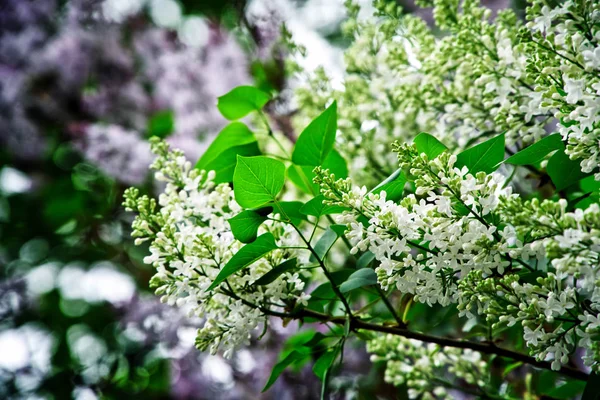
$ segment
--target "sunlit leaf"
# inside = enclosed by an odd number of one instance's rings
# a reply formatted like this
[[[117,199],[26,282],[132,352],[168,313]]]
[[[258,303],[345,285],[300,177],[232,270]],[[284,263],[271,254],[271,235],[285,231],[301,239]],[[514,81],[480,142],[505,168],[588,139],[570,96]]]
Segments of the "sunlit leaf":
[[[217,106],[222,115],[229,120],[237,120],[247,115],[251,112],[261,110],[270,99],[270,95],[252,86],[240,86],[233,89],[226,94],[218,98]]]
[[[233,178],[235,200],[243,207],[248,208],[257,208],[274,201],[284,185],[285,171],[285,167],[283,163],[277,160],[262,156],[250,157],[246,157],[238,156]]]

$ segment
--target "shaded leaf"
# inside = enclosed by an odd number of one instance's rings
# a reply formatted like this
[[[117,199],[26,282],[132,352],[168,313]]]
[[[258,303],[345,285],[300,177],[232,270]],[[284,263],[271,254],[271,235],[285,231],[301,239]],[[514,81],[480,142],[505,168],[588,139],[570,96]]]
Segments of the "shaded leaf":
[[[271,251],[277,248],[274,237],[271,233],[265,233],[257,238],[254,242],[247,244],[238,251],[221,270],[213,282],[207,290],[212,290],[227,279],[231,275],[250,265]]]
[[[361,287],[377,284],[377,276],[374,270],[368,268],[364,268],[358,270],[349,277],[347,281],[346,281],[340,285],[340,292],[345,293]]]
[[[288,366],[297,361],[301,360],[307,356],[295,350],[290,353],[282,360],[280,361],[274,366],[270,376],[265,386],[262,391],[263,392],[269,389]]]
[[[317,287],[310,293],[311,299],[320,300],[331,300],[336,298],[336,295],[334,291],[330,282],[325,282]]]
[[[548,162],[546,170],[557,190],[562,190],[578,182],[587,175],[581,171],[580,162],[579,160],[571,160],[568,155],[565,154],[564,150],[559,150],[552,156]]]
[[[275,280],[281,275],[296,268],[297,262],[297,258],[292,258],[294,259],[289,259],[280,264],[259,278],[253,285],[266,285],[271,283]]]
[[[407,180],[400,168],[392,174],[373,189],[371,192],[375,194],[385,191],[386,193],[386,199],[394,201],[401,199]]]
[[[287,176],[289,180],[301,190],[306,193],[310,195],[314,195],[319,193],[319,186],[313,183],[312,180],[314,177],[312,170],[315,168],[311,166],[299,166],[292,164],[287,170]]]
[[[319,217],[323,215],[336,214],[343,212],[344,210],[348,210],[348,208],[340,206],[331,205],[327,205],[323,203],[324,199],[325,199],[323,195],[318,195],[309,201],[300,208],[299,212],[305,215],[309,215]]]
[[[312,338],[308,341],[303,344],[303,346],[311,348],[314,347],[324,340],[329,338],[329,337],[320,332],[315,332]]]
[[[503,162],[504,156],[505,136],[502,134],[466,150],[457,155],[457,160],[455,166],[459,168],[466,166],[473,175],[481,171],[486,173],[490,173],[497,169],[499,163]]]
[[[372,252],[368,251],[365,252],[365,253],[361,255],[357,262],[357,268],[360,269],[368,267],[375,258],[375,256]]]
[[[322,235],[314,246],[314,250],[318,257],[322,260],[324,259],[331,248],[340,235],[340,234],[330,227]],[[312,262],[318,261],[312,253],[309,260]]]
[[[589,376],[588,380],[585,386],[584,392],[583,392],[581,400],[600,400],[600,375],[596,372],[592,372]]]
[[[520,362],[515,362],[510,364],[506,367],[505,368],[503,372],[503,377],[505,377],[512,371],[522,366],[523,364],[523,362],[518,361]],[[468,320],[476,322],[476,320],[472,319],[474,320]],[[463,329],[463,331],[467,332],[467,331]]]
[[[312,171],[314,170],[314,166],[300,165],[296,165],[292,164],[287,171],[288,178],[299,188],[306,193],[312,195],[318,195],[320,191],[319,186],[313,183],[315,175]],[[348,169],[345,161],[334,148],[329,154],[323,163],[322,168],[327,169],[339,179],[348,177]]]
[[[244,243],[248,243],[254,241],[257,236],[257,232],[261,224],[267,219],[267,215],[263,215],[253,210],[245,210],[228,220],[233,234],[236,239]]]
[[[290,201],[286,202],[280,201],[274,204],[276,212],[280,213],[283,220],[287,216],[294,225],[299,225],[303,220],[307,220],[307,216],[303,214],[299,211],[304,205],[304,203],[297,201]]]
[[[316,376],[321,380],[323,380],[326,372],[330,369],[333,364],[339,353],[339,347],[335,346],[334,348],[331,348],[324,352],[317,360],[313,366],[313,371]]]
[[[570,399],[576,396],[576,394],[580,393],[585,389],[586,383],[581,381],[573,380],[567,382],[560,386],[553,388],[550,390],[543,393],[548,396],[555,399]]]
[[[536,164],[552,151],[563,149],[565,148],[560,134],[552,134],[538,141],[513,155],[505,160],[504,163],[515,165],[531,165]]]
[[[247,144],[229,148],[224,151],[215,159],[202,168],[208,171],[212,170],[215,171],[215,177],[214,182],[217,183],[232,182],[238,156],[242,156],[246,157],[253,156],[257,156],[261,154],[257,141]]]
[[[147,129],[147,136],[149,137],[156,136],[161,138],[165,138],[171,134],[174,130],[175,123],[174,120],[174,114],[172,110],[164,110],[156,113],[149,119]]]

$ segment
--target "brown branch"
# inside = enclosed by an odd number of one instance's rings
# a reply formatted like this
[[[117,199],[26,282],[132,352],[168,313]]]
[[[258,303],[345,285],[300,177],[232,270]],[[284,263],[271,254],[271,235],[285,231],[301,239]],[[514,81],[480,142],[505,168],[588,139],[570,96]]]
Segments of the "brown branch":
[[[542,369],[550,370],[578,380],[586,380],[590,377],[587,373],[572,367],[564,366],[558,371],[552,370],[550,362],[537,360],[533,357],[511,350],[499,347],[491,343],[479,342],[474,342],[465,340],[434,336],[409,330],[407,328],[382,325],[366,322],[356,317],[350,320],[350,329],[354,331],[359,330],[364,330],[392,334],[429,343],[434,343],[444,347],[449,347],[474,350],[486,354],[491,354],[512,359]],[[339,316],[335,317],[307,309],[303,309],[290,313],[284,313],[270,310],[263,307],[259,307],[265,314],[288,319],[297,319],[302,320],[306,318],[313,318],[321,322],[331,322],[339,325],[343,325],[347,323],[347,317]],[[246,305],[257,307],[255,305],[248,303]],[[242,298],[242,302],[246,302]]]

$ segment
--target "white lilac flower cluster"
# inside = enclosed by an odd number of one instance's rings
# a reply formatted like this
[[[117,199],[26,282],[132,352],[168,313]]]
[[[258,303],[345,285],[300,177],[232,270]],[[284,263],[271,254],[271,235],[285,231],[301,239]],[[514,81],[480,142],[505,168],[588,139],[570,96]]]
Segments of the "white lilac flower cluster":
[[[545,134],[542,123],[532,113],[528,118],[520,108],[539,96],[533,89],[533,83],[525,74],[527,54],[517,52],[519,20],[510,10],[502,10],[494,21],[490,20],[491,11],[477,6],[476,1],[464,1],[461,10],[455,1],[436,1],[435,18],[438,26],[451,34],[439,39],[421,18],[405,13],[394,3],[380,1],[375,4],[377,10],[374,17],[366,20],[358,19],[358,6],[350,5],[350,18],[346,25],[346,32],[354,37],[353,43],[346,53],[347,74],[342,90],[334,90],[325,83],[323,76],[314,75],[309,88],[298,90],[298,97],[303,109],[311,110],[322,99],[336,98],[340,106],[341,147],[356,165],[350,170],[359,171],[366,165],[376,165],[387,175],[395,169],[389,146],[395,139],[409,140],[420,132],[429,132],[450,146],[464,148],[480,137],[506,132],[507,143],[512,143],[522,138],[529,143]],[[540,115],[543,120],[549,116]]]
[[[459,388],[464,393],[467,389],[463,386],[456,386],[456,382],[463,381],[467,386],[479,391],[478,394],[485,395],[486,382],[485,378],[489,373],[486,361],[482,359],[480,353],[469,349],[443,348],[435,344],[427,344],[420,341],[389,334],[380,336],[367,342],[367,350],[371,354],[371,362],[386,362],[385,381],[396,386],[407,384],[409,398],[426,400],[441,399],[455,399],[455,393],[451,390]]]
[[[461,315],[470,318],[484,317],[493,329],[521,324],[526,342],[532,354],[539,360],[552,361],[552,368],[560,369],[579,346],[588,350],[584,360],[590,367],[597,368],[600,361],[598,339],[600,332],[600,296],[598,264],[600,257],[600,208],[596,203],[584,210],[566,211],[566,201],[525,201],[503,186],[504,178],[497,173],[472,175],[464,168],[455,167],[456,157],[445,152],[430,161],[424,153],[419,154],[414,145],[396,146],[401,164],[414,176],[415,194],[409,194],[398,203],[386,199],[386,193],[367,193],[367,189],[353,186],[350,179],[338,180],[321,169],[315,180],[330,203],[351,208],[338,217],[338,222],[348,225],[346,236],[353,247],[352,253],[372,252],[379,264],[376,270],[379,284],[385,289],[393,286],[401,292],[414,295],[414,300],[432,305],[436,303],[445,306],[456,302]]]
[[[259,233],[271,232],[280,247],[251,265],[232,275],[218,289],[207,291],[221,269],[244,244],[234,239],[228,220],[242,210],[235,201],[232,188],[227,184],[214,184],[212,180],[215,173],[195,170],[179,149],[170,152],[165,142],[152,140],[152,150],[158,156],[151,167],[157,171],[155,176],[157,180],[166,182],[166,188],[157,201],[141,195],[135,187],[126,191],[124,207],[139,214],[133,224],[133,234],[137,244],[150,240],[150,255],[145,258],[145,262],[154,266],[157,271],[151,281],[162,301],[171,305],[184,306],[195,316],[203,318],[205,322],[199,331],[196,341],[197,347],[202,350],[210,349],[213,354],[220,350],[229,358],[236,346],[247,344],[253,331],[269,323],[264,310],[281,310],[294,307],[297,302],[305,303],[308,297],[303,291],[305,283],[300,279],[298,272],[285,273],[266,286],[253,285],[259,278],[283,261],[296,256],[298,240],[296,232],[287,224],[270,220],[264,223]]]
[[[498,205],[500,197],[510,195],[510,188],[503,188],[504,179],[501,175],[480,173],[474,176],[465,169],[454,168],[456,157],[446,152],[430,162],[425,154],[419,154],[414,146],[402,145],[399,150],[404,162],[410,159],[411,173],[418,177],[416,181],[416,192],[405,197],[398,203],[388,200],[385,192],[367,194],[366,187],[352,187],[350,179],[336,181],[332,175],[322,174],[316,178],[322,186],[322,192],[329,201],[353,208],[339,216],[339,222],[348,225],[347,237],[352,245],[352,253],[371,251],[380,264],[376,270],[379,282],[383,288],[394,287],[402,292],[415,295],[416,300],[431,305],[438,303],[444,306],[458,301],[458,278],[474,269],[481,270],[490,275],[495,272],[502,273],[513,266],[513,261],[505,255],[516,240],[515,232],[509,228],[499,231],[496,226],[487,222]],[[410,251],[414,248],[421,250],[416,256]]]
[[[304,116],[311,118],[333,97],[339,104],[340,149],[351,162],[352,177],[368,184],[395,170],[388,146],[395,140],[409,141],[420,132],[431,133],[453,149],[466,148],[483,138],[505,133],[507,145],[517,150],[541,138],[558,123],[558,129],[569,144],[567,152],[573,159],[581,159],[584,172],[590,172],[598,166],[600,70],[600,4],[588,1],[565,1],[554,9],[536,0],[528,9],[529,24],[523,24],[512,10],[500,10],[493,19],[489,9],[479,6],[476,0],[421,1],[425,6],[433,6],[436,25],[448,34],[438,38],[420,17],[404,13],[394,2],[375,1],[376,15],[366,20],[358,18],[359,7],[350,2],[346,32],[353,37],[353,43],[345,54],[347,74],[341,88],[334,85],[322,69],[310,76],[306,86],[297,90],[297,98]],[[364,173],[366,164],[372,167]]]
[[[501,221],[512,226],[523,241],[523,247],[510,250],[510,256],[527,261],[534,270],[527,274],[510,274],[500,278],[486,277],[477,272],[471,274],[460,284],[461,299],[459,307],[463,315],[471,315],[471,310],[477,307],[480,314],[485,313],[487,320],[497,326],[504,325],[510,326],[520,323],[524,329],[524,339],[540,360],[553,360],[553,367],[557,369],[568,361],[568,357],[577,346],[587,350],[583,360],[587,365],[597,369],[600,356],[598,341],[600,334],[600,294],[598,264],[600,260],[600,207],[595,202],[584,210],[579,209],[568,213],[566,200],[553,201],[547,200],[541,202],[536,199],[525,201],[517,196],[503,199],[498,210]]]
[[[598,143],[600,136],[600,3],[592,1],[571,1],[559,2],[553,9],[540,0],[535,0],[527,10],[528,26],[532,33],[524,41],[523,50],[532,55],[528,61],[528,75],[536,78],[536,90],[542,101],[531,107],[533,113],[543,111],[552,113],[560,122],[557,127],[563,138],[568,143],[566,153],[573,159],[581,160],[582,171],[588,173],[596,170],[600,162],[600,150]],[[600,174],[596,174],[596,179],[600,181]]]

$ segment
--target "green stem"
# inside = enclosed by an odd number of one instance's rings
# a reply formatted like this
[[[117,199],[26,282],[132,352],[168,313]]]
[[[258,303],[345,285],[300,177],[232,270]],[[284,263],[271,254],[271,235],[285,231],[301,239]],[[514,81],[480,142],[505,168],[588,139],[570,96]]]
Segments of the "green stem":
[[[289,220],[292,226],[296,231],[301,239],[306,245],[308,249],[318,262],[324,274],[331,284],[333,290],[336,295],[342,303],[347,313],[352,320],[354,317],[352,313],[352,310],[346,298],[341,292],[333,279],[333,277],[326,267],[324,262],[319,256],[314,249],[308,240],[304,236],[299,228],[295,224],[291,223],[291,219],[287,215],[283,209],[284,208],[279,207],[285,218]],[[278,203],[275,199],[275,203],[278,204]]]

